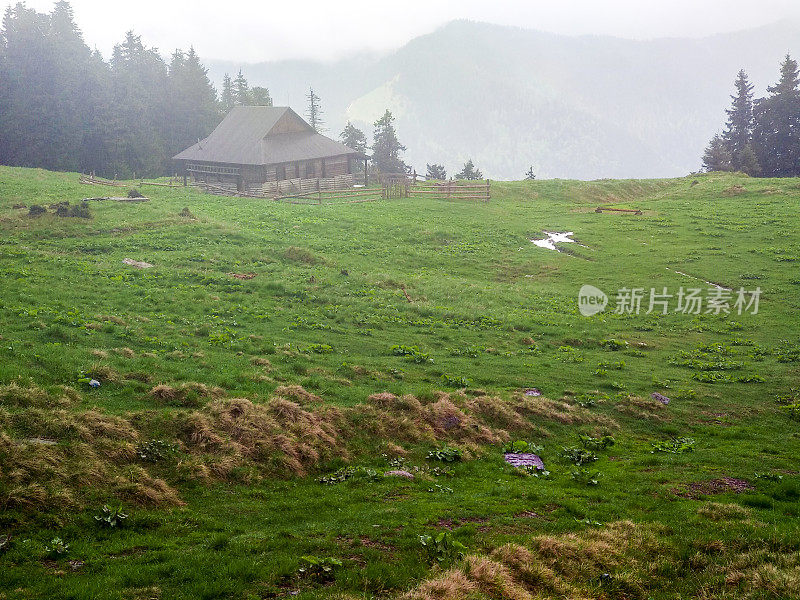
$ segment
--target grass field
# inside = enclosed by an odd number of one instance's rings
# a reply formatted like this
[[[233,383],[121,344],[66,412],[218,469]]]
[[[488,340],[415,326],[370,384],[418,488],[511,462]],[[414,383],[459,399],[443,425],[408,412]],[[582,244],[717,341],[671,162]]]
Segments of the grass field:
[[[142,187],[150,202],[90,202],[91,218],[28,215],[30,207],[120,193],[120,189],[80,186],[77,175],[0,167],[0,598],[654,598],[800,598],[800,229],[800,182],[713,174],[674,180],[493,183],[491,203],[451,203],[409,199],[340,206],[304,206],[205,195],[194,190]],[[762,291],[758,314],[645,314],[613,314],[614,297],[620,288],[709,288],[707,283]],[[516,439],[537,445],[549,475],[534,476],[504,463],[501,445]],[[591,283],[612,297],[606,312],[587,318],[578,312],[578,289]],[[572,231],[577,242],[554,252],[530,243],[547,231]],[[642,209],[642,215],[593,212],[598,205]],[[97,519],[104,505],[129,515],[118,521]],[[122,264],[125,258],[154,265],[146,270]],[[667,406],[650,397],[654,391],[671,398]],[[597,449],[603,436],[613,436],[614,445]],[[403,470],[415,477],[384,475]]]

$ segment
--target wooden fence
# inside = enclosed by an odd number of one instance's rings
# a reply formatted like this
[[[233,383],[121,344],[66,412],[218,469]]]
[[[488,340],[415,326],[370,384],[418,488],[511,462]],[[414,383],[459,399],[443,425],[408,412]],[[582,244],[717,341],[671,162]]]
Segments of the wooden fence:
[[[414,196],[451,201],[470,200],[488,202],[491,198],[491,191],[490,182],[488,179],[484,182],[468,181],[455,181],[451,180],[442,182],[430,181],[426,181],[412,184],[411,188],[410,195]]]
[[[631,213],[635,215],[643,215],[641,209],[626,209],[614,208],[598,206],[595,211],[597,213],[601,213],[605,211],[610,212]]]
[[[141,180],[137,181],[133,180],[129,182],[107,179],[98,177],[92,174],[81,174],[79,180],[80,184],[93,185],[99,185],[117,187],[155,186],[164,187],[184,187],[178,178],[170,178],[169,182],[163,182],[147,181]]]
[[[350,175],[324,179],[307,179],[287,180],[272,184],[264,184],[263,188],[243,191],[239,191],[230,185],[198,181],[189,184],[212,194],[241,197],[261,198],[297,204],[329,204],[367,202],[383,199],[394,199],[408,197],[426,198],[433,200],[488,202],[491,198],[491,181],[417,181],[420,176],[401,173],[388,173],[377,176],[379,187],[354,185],[354,176]],[[144,181],[124,182],[97,177],[93,175],[80,175],[81,184],[121,187],[141,186],[184,187],[178,178],[162,182]]]

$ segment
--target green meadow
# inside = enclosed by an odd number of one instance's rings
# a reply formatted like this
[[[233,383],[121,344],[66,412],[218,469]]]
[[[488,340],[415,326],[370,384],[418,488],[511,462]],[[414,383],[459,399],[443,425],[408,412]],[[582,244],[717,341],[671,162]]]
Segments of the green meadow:
[[[742,175],[714,174],[667,180],[493,182],[490,203],[432,201],[415,198],[323,206],[212,196],[190,188],[139,187],[149,202],[90,201],[85,216],[57,216],[57,203],[79,205],[84,197],[124,195],[128,189],[79,185],[77,174],[0,167],[0,598],[408,598],[779,599],[800,597],[800,182],[796,179],[752,179]],[[648,310],[650,290],[699,288],[708,296],[710,283],[732,290],[730,312],[689,314]],[[578,290],[587,283],[609,295],[607,310],[587,318],[579,313]],[[547,472],[514,468],[503,460],[504,447],[541,455]],[[614,313],[619,289],[645,289],[640,313]],[[757,315],[733,307],[738,289],[761,290]],[[558,243],[559,252],[535,246],[546,232],[573,232],[576,243]],[[642,210],[642,214],[594,211],[599,206]],[[151,264],[143,270],[123,263],[124,258]]]

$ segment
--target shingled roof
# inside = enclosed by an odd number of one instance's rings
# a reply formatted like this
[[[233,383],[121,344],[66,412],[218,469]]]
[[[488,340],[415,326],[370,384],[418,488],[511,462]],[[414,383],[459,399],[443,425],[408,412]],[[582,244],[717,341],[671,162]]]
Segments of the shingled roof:
[[[360,154],[358,152],[338,142],[317,133],[289,107],[245,106],[236,106],[208,137],[173,157],[176,160],[183,160],[244,165],[265,165],[317,159],[325,157]],[[303,123],[303,130],[287,133],[272,132],[284,116],[293,117],[293,124]]]

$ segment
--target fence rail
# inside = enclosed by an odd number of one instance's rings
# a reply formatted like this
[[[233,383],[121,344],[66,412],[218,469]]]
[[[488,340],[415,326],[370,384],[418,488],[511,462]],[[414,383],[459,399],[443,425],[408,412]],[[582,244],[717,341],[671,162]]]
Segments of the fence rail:
[[[440,182],[428,181],[416,183],[412,185],[410,195],[451,201],[466,200],[472,200],[488,202],[491,198],[491,185],[488,179],[481,183],[477,183],[462,181],[451,181]]]
[[[349,175],[326,179],[309,179],[287,180],[266,185],[259,189],[240,191],[231,185],[197,181],[188,184],[208,193],[227,196],[260,198],[297,204],[326,204],[367,202],[383,199],[413,197],[452,201],[479,201],[488,202],[491,198],[491,183],[488,179],[480,182],[468,181],[418,181],[418,174],[388,173],[378,176],[379,187],[373,187],[354,185],[357,176]],[[97,177],[93,175],[80,175],[80,184],[125,187],[136,185],[145,185],[174,188],[184,186],[176,180],[157,182],[153,181],[125,182]],[[617,210],[621,212],[640,212],[621,209],[598,208],[598,213],[602,210]]]
[[[631,213],[635,215],[643,215],[641,209],[626,209],[614,208],[598,206],[595,211],[597,213],[601,213],[605,211],[614,212]]]
[[[140,181],[133,180],[129,182],[125,182],[116,180],[111,180],[99,177],[92,174],[80,174],[79,183],[89,185],[101,185],[115,187],[148,186],[170,187],[172,188],[183,187],[183,184],[178,181],[170,178],[170,182],[161,182],[138,180]]]

